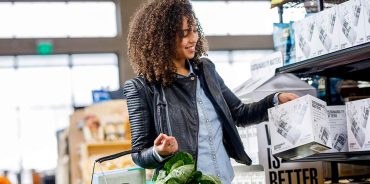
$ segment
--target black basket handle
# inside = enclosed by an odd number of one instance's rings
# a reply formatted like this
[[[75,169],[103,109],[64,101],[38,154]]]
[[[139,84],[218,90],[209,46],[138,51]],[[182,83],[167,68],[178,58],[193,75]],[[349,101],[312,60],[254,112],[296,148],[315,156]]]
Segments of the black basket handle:
[[[124,151],[110,155],[103,157],[99,158],[94,161],[92,174],[91,177],[91,184],[93,183],[93,176],[95,172],[95,165],[97,162],[100,163],[110,160],[111,160],[130,154],[139,152],[142,150],[137,149],[135,150],[130,150]]]

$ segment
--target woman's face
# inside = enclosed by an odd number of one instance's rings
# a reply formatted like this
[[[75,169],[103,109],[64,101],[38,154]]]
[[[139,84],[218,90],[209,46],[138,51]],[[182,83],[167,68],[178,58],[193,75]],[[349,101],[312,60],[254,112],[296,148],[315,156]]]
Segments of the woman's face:
[[[198,40],[198,34],[196,26],[194,25],[188,26],[188,22],[186,17],[184,17],[182,21],[182,31],[181,29],[179,34],[178,32],[177,38],[176,57],[177,60],[188,59],[192,59],[195,55],[195,47]]]

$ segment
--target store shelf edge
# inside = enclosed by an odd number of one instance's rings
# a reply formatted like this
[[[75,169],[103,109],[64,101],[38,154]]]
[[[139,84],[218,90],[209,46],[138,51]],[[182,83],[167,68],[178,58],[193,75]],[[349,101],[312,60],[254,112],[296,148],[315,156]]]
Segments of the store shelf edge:
[[[299,75],[305,75],[319,73],[327,69],[331,69],[337,67],[363,61],[370,58],[370,42],[369,42],[342,50],[320,56],[295,63],[281,67],[276,69],[276,73],[291,73]]]

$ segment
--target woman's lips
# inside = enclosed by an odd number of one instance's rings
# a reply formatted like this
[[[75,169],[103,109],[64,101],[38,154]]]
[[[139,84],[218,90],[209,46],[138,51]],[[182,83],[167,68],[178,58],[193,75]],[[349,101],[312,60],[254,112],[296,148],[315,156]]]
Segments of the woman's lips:
[[[185,49],[191,52],[195,52],[195,46],[191,46],[193,47],[185,47]]]

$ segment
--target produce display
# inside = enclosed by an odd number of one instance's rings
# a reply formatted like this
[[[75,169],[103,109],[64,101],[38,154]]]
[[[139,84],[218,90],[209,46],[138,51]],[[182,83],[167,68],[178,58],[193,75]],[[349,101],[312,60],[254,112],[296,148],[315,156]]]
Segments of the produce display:
[[[179,152],[174,155],[167,161],[159,172],[154,175],[154,184],[211,184],[222,184],[218,177],[206,175],[201,172],[196,170],[193,158],[192,158],[191,154],[184,152]]]

